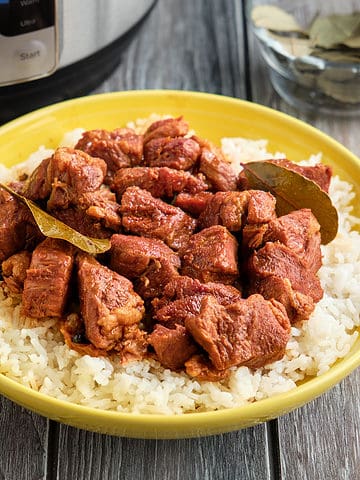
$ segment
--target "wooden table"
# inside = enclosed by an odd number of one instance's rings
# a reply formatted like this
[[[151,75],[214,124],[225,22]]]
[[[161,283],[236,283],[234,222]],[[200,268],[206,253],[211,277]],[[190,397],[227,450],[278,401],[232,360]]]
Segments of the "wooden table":
[[[8,480],[49,479],[209,480],[252,479],[321,480],[360,479],[360,386],[360,369],[322,397],[290,414],[269,423],[237,432],[200,439],[170,441],[134,440],[91,433],[55,423],[21,408],[1,397],[0,438],[0,478]],[[170,88],[218,93],[250,100],[276,108],[308,122],[334,137],[355,153],[360,154],[359,133],[359,118],[348,119],[319,115],[304,115],[288,107],[273,91],[253,37],[246,27],[244,16],[245,5],[239,0],[159,0],[143,24],[137,29],[136,34],[127,37],[118,53],[120,61],[119,67],[94,93],[121,90],[159,88]]]

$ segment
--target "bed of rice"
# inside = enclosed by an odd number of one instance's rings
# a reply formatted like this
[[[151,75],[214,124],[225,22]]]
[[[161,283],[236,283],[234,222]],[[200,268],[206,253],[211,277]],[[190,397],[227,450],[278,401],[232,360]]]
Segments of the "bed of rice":
[[[234,368],[229,378],[222,382],[199,382],[190,378],[185,373],[174,373],[154,361],[146,360],[122,366],[115,360],[80,355],[65,345],[53,319],[37,322],[20,316],[20,299],[6,297],[0,288],[0,372],[29,387],[45,394],[67,401],[102,409],[138,413],[181,414],[188,412],[229,408],[262,399],[295,388],[297,383],[307,376],[320,375],[327,371],[334,362],[348,353],[358,335],[355,329],[359,324],[360,300],[360,237],[358,232],[353,230],[360,220],[352,216],[350,203],[354,196],[351,185],[334,176],[331,184],[330,195],[339,213],[339,231],[335,240],[326,246],[322,246],[323,264],[319,274],[325,293],[310,320],[292,327],[290,340],[283,359],[256,371],[252,371],[246,367]],[[267,152],[265,140],[252,141],[240,138],[228,139],[222,141],[222,149],[237,169],[242,161],[271,158],[275,155]],[[39,162],[52,152],[42,146],[27,162],[12,169],[0,168],[1,181],[6,181],[17,176],[19,172],[32,171]],[[62,145],[70,145],[79,137],[81,129],[65,137]],[[321,155],[315,155],[306,164],[313,164],[320,161]],[[144,128],[145,122],[139,122],[136,128]]]

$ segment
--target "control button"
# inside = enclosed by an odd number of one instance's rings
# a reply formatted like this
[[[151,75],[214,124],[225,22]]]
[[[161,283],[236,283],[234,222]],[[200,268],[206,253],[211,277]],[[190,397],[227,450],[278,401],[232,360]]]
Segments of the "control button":
[[[55,0],[0,0],[0,32],[2,35],[11,37],[44,29],[55,24]]]
[[[37,70],[41,67],[46,59],[47,53],[47,49],[44,43],[38,40],[31,40],[23,47],[17,48],[14,52],[14,59],[18,66],[21,70],[30,71],[34,73],[43,73]]]
[[[33,31],[33,30],[41,28],[41,19],[37,17],[32,17],[28,18],[24,18],[19,20],[19,26],[26,31]]]

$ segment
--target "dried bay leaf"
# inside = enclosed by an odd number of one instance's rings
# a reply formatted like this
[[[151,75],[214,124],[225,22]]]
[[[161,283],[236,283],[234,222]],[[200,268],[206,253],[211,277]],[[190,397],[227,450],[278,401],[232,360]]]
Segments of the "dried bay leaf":
[[[330,61],[337,63],[360,63],[360,50],[354,49],[355,50],[347,49],[348,50],[342,49],[323,49],[317,48],[311,51],[311,55],[325,60]]]
[[[343,43],[352,37],[357,32],[360,25],[360,12],[353,12],[355,13],[344,15],[331,15],[324,17],[317,17],[310,27],[309,34],[312,45],[325,48],[330,48],[336,45]]]
[[[360,49],[360,34],[352,37],[351,37],[344,41],[342,43],[346,46],[353,49]]]
[[[289,36],[284,36],[277,34],[269,33],[269,37],[278,42],[286,51],[290,55],[295,57],[299,57],[306,56],[310,54],[311,48],[309,39],[305,38],[301,38]]]
[[[319,86],[325,94],[334,99],[343,103],[345,102],[349,104],[356,104],[359,102],[360,94],[360,83],[355,77],[347,79],[338,80],[334,78],[329,77],[328,72],[324,72],[324,74],[319,76],[318,83]]]
[[[253,8],[251,12],[251,17],[255,25],[260,28],[263,28],[275,31],[286,32],[299,32],[303,33],[303,29],[301,27],[297,22],[294,16],[288,13],[284,10],[274,5],[258,5]]]
[[[110,249],[110,241],[107,239],[98,239],[85,236],[44,211],[33,202],[25,197],[17,193],[8,186],[0,182],[0,186],[18,199],[29,208],[38,227],[44,236],[54,238],[65,240],[82,250],[86,252],[94,255],[102,253]]]
[[[276,198],[276,204],[277,214],[280,216],[302,208],[310,208],[320,224],[320,230],[322,243],[326,244],[335,238],[338,228],[338,214],[329,197],[317,184],[301,175],[286,168],[275,164],[270,161],[257,161],[243,164],[244,172],[249,183],[250,188],[263,190],[272,193]]]

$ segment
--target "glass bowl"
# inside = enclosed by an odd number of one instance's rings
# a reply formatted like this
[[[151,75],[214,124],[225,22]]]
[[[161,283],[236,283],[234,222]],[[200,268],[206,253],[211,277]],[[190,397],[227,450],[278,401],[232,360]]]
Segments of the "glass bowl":
[[[354,50],[342,45],[342,53],[337,53],[335,48],[326,49],[315,47],[310,47],[309,40],[305,37],[309,31],[309,27],[317,17],[326,17],[330,15],[353,15],[360,12],[360,0],[335,1],[301,0],[256,0],[248,2],[248,21],[258,41],[261,53],[267,65],[272,85],[278,94],[291,105],[301,110],[314,111],[320,111],[342,115],[360,115],[360,46]],[[260,5],[271,5],[279,7],[294,17],[297,24],[301,27],[301,31],[290,31],[289,22],[280,20],[280,26],[275,30],[259,26],[259,21],[255,25],[254,18],[254,10]],[[360,42],[360,25],[354,33],[356,40]],[[334,25],[333,31],[330,30],[330,37],[336,34]],[[268,24],[266,20],[262,24]]]

